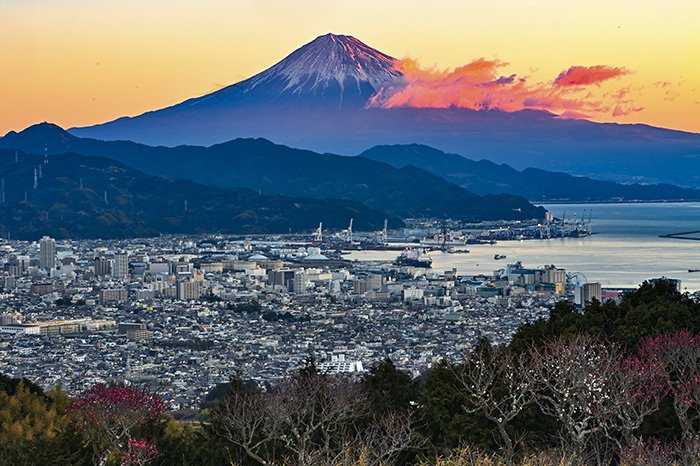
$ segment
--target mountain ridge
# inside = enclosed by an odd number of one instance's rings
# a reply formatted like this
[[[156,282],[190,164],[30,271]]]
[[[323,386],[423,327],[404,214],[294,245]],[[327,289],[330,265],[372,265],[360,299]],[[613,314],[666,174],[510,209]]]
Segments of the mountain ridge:
[[[153,175],[188,179],[205,184],[226,187],[243,187],[267,193],[301,197],[347,199],[363,203],[375,209],[400,217],[447,217],[466,220],[523,219],[544,217],[544,209],[535,207],[520,196],[502,194],[478,196],[426,171],[414,167],[394,168],[387,164],[360,157],[347,157],[291,148],[262,139],[245,138],[205,147],[196,146],[152,147],[130,142],[102,141],[76,138],[71,140],[64,146],[49,147],[51,154],[68,150],[89,155],[111,157],[134,168]],[[45,140],[38,140],[35,136],[39,130],[35,128],[29,133],[32,137],[24,138],[20,132],[0,139],[0,147],[43,153],[45,141],[54,141],[62,139],[52,133],[60,130],[58,126],[44,125],[43,129],[47,132]]]
[[[519,171],[506,164],[497,164],[484,159],[477,161],[466,158],[457,154],[449,154],[429,146],[417,144],[407,145],[386,145],[373,147],[358,155],[400,168],[409,165],[424,169],[466,189],[481,195],[499,192],[516,193],[525,197],[532,201],[551,202],[569,201],[586,202],[624,201],[684,201],[700,199],[700,190],[684,188],[666,184],[643,185],[637,184],[618,184],[613,182],[574,176],[564,173],[551,172],[531,167]]]
[[[481,195],[506,193],[523,196],[536,202],[579,201],[583,202],[657,200],[688,200],[700,198],[699,192],[674,186],[621,185],[599,180],[581,178],[562,173],[544,171],[530,167],[520,171],[507,165],[500,165],[486,160],[474,161],[457,154],[449,154],[429,146],[410,144],[391,146],[375,146],[359,154],[364,157],[399,168],[411,165],[425,170],[450,182]],[[208,148],[199,146],[154,147],[128,141],[103,141],[72,136],[55,124],[39,124],[28,128],[20,133],[11,132],[4,138],[0,138],[0,147],[17,148],[31,153],[42,154],[47,146],[50,154],[72,151],[89,155],[99,155],[114,158],[130,166],[153,174],[185,179],[194,172],[203,172],[200,161],[205,161],[208,149],[225,149],[227,143],[216,144]],[[226,180],[218,179],[226,174],[230,168],[225,159],[221,159],[219,165],[197,179],[208,184],[226,185]],[[264,139],[253,139],[258,146],[256,150],[275,149],[278,145]],[[412,158],[411,150],[422,150],[421,159]],[[257,183],[251,188],[268,190],[269,186]],[[185,165],[182,169],[172,165],[178,159]],[[387,148],[398,151],[392,157]],[[310,151],[299,150],[301,154],[309,155]],[[198,161],[194,163],[189,159],[194,155]],[[294,158],[287,158],[288,163],[294,163]],[[377,155],[377,150],[382,150],[385,154]],[[300,194],[313,194],[308,190]],[[438,167],[442,163],[447,166]]]
[[[279,233],[310,231],[321,221],[330,229],[343,229],[351,217],[358,229],[379,230],[386,217],[395,228],[404,224],[400,219],[352,201],[333,199],[314,199],[261,194],[249,189],[212,187],[185,180],[172,180],[144,174],[117,161],[107,158],[68,153],[50,157],[46,164],[44,157],[0,148],[0,171],[3,175],[6,202],[0,204],[0,236],[7,236],[8,231],[14,239],[36,239],[47,234],[57,238],[119,238],[153,236],[163,234],[223,233],[230,234]],[[32,184],[33,172],[42,167],[35,189]]]

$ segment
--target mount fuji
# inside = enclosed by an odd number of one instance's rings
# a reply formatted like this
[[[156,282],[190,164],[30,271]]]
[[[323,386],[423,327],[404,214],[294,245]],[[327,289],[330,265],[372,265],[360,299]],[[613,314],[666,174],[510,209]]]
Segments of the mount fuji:
[[[332,133],[338,119],[355,118],[358,113],[362,114],[367,101],[385,86],[397,83],[403,75],[395,69],[396,59],[374,49],[351,36],[326,34],[301,47],[270,68],[248,79],[203,96],[190,99],[176,105],[131,118],[127,117],[93,127],[72,129],[71,133],[78,136],[107,140],[125,139],[152,145],[166,145],[193,144],[206,145],[223,142],[238,137],[266,137],[273,140],[293,143],[304,147],[319,135]]]
[[[625,183],[669,183],[696,188],[700,187],[700,134],[643,126],[560,119],[552,113],[532,110],[513,112],[459,108],[416,108],[410,107],[378,108],[367,105],[371,98],[385,88],[402,85],[403,79],[395,58],[374,49],[352,36],[326,34],[301,47],[273,66],[250,78],[210,94],[188,100],[170,107],[89,127],[70,129],[72,135],[103,140],[128,140],[151,145],[177,146],[183,144],[210,145],[238,138],[265,138],[281,144],[323,152],[353,155],[376,145],[420,143],[473,159],[486,159],[499,163],[506,163],[518,169],[533,167]]]
[[[265,103],[279,105],[305,105],[326,107],[341,110],[362,108],[373,95],[385,86],[394,84],[402,77],[401,73],[395,70],[396,59],[377,51],[351,36],[328,34],[318,38],[295,51],[274,66],[246,80],[200,98],[192,99],[182,103],[183,108],[194,109]]]

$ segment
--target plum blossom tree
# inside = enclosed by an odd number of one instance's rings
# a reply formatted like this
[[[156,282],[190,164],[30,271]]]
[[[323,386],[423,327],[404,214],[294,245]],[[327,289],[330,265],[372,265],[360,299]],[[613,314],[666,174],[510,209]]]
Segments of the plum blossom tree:
[[[121,460],[120,466],[139,466],[151,463],[158,455],[158,450],[155,444],[152,443],[145,439],[130,438],[128,442],[128,447]]]
[[[492,348],[487,341],[481,341],[470,353],[466,354],[463,363],[453,367],[459,390],[466,399],[465,411],[469,413],[479,412],[496,425],[502,442],[504,456],[508,464],[512,464],[515,446],[507,427],[534,399],[533,379],[528,376],[528,364],[525,356],[517,357],[505,348]]]
[[[147,390],[118,384],[100,384],[94,386],[78,397],[68,410],[73,419],[90,443],[97,464],[104,465],[119,462],[123,465],[139,465],[148,464],[157,454],[157,448],[146,440],[134,438],[135,429],[157,418],[164,410],[164,405],[158,395]]]
[[[268,393],[256,393],[233,389],[212,412],[212,425],[219,436],[243,450],[248,459],[262,465],[283,464],[305,466],[353,463],[357,458],[362,458],[363,464],[372,465],[386,464],[402,452],[418,445],[412,426],[412,420],[409,414],[395,413],[372,417],[369,402],[360,385],[343,377],[308,371],[282,381]],[[372,422],[365,423],[369,415]]]
[[[696,426],[700,419],[700,336],[684,331],[678,333],[649,337],[643,340],[639,350],[640,357],[650,366],[657,367],[664,372],[666,386],[673,399],[674,410],[682,431],[682,440],[686,441],[691,438],[698,435]]]
[[[651,438],[646,440],[638,439],[625,445],[620,451],[620,463],[626,466],[665,466],[669,465],[682,466],[697,466],[700,456],[700,436],[692,436],[682,442],[669,442],[665,443],[656,438]]]
[[[562,338],[551,340],[541,348],[533,347],[530,351],[531,363],[528,376],[532,378],[536,403],[544,413],[555,418],[561,423],[565,440],[571,443],[574,457],[582,461],[587,444],[598,436],[611,430],[616,414],[616,400],[610,395],[614,389],[619,351],[614,345],[606,345],[595,337],[580,335],[569,340]]]
[[[622,356],[614,363],[609,395],[612,402],[612,416],[611,423],[602,424],[607,430],[606,434],[609,439],[617,443],[620,448],[623,442],[609,429],[620,433],[625,444],[635,444],[639,442],[634,433],[642,424],[645,418],[658,410],[661,402],[668,392],[668,386],[666,382],[666,374],[662,367],[646,358],[636,355]]]

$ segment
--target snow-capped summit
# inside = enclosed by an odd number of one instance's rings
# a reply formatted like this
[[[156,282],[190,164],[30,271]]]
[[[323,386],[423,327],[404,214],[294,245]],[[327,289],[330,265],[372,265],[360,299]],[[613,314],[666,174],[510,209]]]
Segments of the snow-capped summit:
[[[246,80],[228,87],[209,95],[185,102],[193,107],[207,106],[255,99],[256,104],[263,100],[286,101],[328,105],[343,107],[361,107],[381,88],[397,81],[403,75],[395,69],[396,59],[370,47],[352,36],[331,34],[327,34],[318,37],[295,51],[279,62],[266,70]]]
[[[394,67],[396,59],[368,46],[353,36],[326,34],[303,46],[269,69],[253,77],[247,82],[251,89],[280,77],[286,78],[288,82],[286,89],[295,93],[314,92],[334,81],[342,87],[349,82],[357,87],[368,82],[375,91],[382,86],[397,80],[402,75]]]

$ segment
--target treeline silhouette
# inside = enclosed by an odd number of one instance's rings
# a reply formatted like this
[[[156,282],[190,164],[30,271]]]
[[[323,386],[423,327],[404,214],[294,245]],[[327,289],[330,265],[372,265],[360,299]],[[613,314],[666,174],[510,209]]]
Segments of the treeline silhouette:
[[[0,376],[0,464],[83,465],[398,465],[593,465],[698,465],[700,453],[700,304],[676,290],[675,284],[662,279],[626,294],[620,302],[592,303],[581,312],[565,301],[554,306],[548,318],[521,327],[508,346],[492,346],[484,339],[459,361],[443,361],[415,379],[387,359],[359,379],[321,373],[312,355],[296,373],[263,390],[248,381],[235,378],[211,391],[194,421],[177,421],[165,408],[157,394],[140,387],[117,384],[98,385],[72,399],[59,386],[46,392],[30,381]]]

